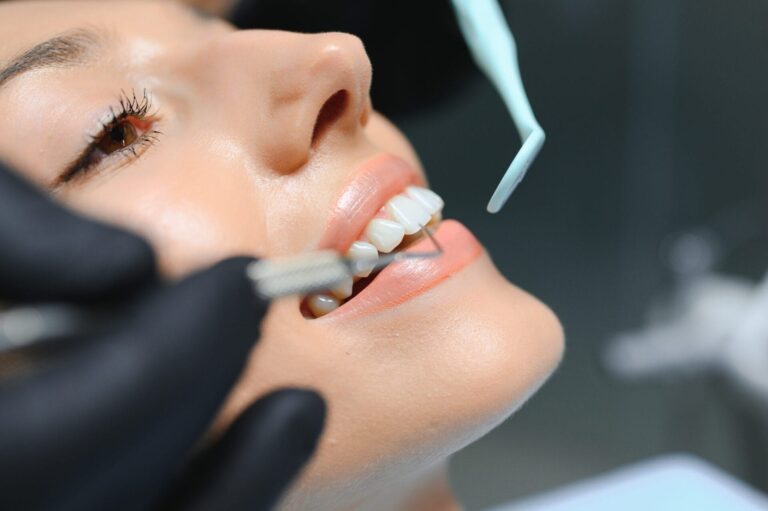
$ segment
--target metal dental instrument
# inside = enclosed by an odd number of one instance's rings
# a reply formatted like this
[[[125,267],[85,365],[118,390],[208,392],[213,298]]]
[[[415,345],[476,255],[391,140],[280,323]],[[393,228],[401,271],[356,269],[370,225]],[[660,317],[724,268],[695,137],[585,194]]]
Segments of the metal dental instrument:
[[[425,252],[396,252],[380,257],[376,260],[364,259],[355,260],[344,257],[331,250],[311,252],[288,258],[271,260],[263,259],[250,264],[246,271],[247,276],[253,283],[255,291],[264,299],[273,299],[288,295],[305,294],[332,288],[353,276],[355,272],[365,269],[378,270],[395,262],[411,259],[434,258],[444,251],[428,228],[422,227],[422,231],[434,244],[436,250]],[[90,311],[68,304],[43,304],[18,307],[0,311],[0,355],[10,351],[44,344],[49,341],[86,333],[107,323],[109,313],[102,311]]]
[[[506,22],[497,0],[452,0],[461,31],[477,64],[496,88],[506,105],[523,143],[519,151],[506,171],[487,205],[487,212],[496,214],[505,204],[523,178],[544,144],[545,134],[535,117],[525,91],[520,74],[515,40]]]
[[[427,252],[397,252],[380,257],[375,261],[363,259],[355,260],[344,257],[331,250],[307,253],[286,259],[276,260],[262,260],[251,263],[247,271],[249,277],[253,282],[257,293],[264,298],[271,299],[293,294],[309,294],[313,292],[330,289],[350,278],[357,272],[363,270],[377,270],[395,262],[411,259],[420,259],[437,257],[444,251],[428,228],[422,226],[421,230],[434,244],[435,250]]]

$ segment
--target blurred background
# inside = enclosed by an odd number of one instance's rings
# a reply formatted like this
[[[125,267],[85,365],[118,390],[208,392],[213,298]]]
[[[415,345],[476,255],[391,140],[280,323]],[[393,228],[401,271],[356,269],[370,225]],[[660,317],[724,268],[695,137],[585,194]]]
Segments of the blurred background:
[[[477,72],[445,102],[432,110],[396,118],[424,161],[433,188],[446,198],[446,215],[462,219],[482,240],[506,276],[548,303],[562,319],[567,335],[567,354],[560,370],[529,403],[498,429],[454,456],[450,472],[457,492],[469,510],[524,497],[662,453],[692,452],[755,486],[768,489],[768,428],[753,405],[743,403],[719,375],[707,371],[622,381],[605,371],[600,358],[607,341],[619,331],[641,328],[650,302],[673,291],[678,279],[665,256],[665,246],[681,232],[707,225],[744,204],[756,205],[763,233],[768,232],[768,186],[766,138],[768,125],[768,2],[753,0],[503,0],[504,9],[517,40],[522,75],[532,106],[548,136],[545,148],[511,201],[497,216],[485,213],[485,203],[519,146],[517,134],[496,92]],[[757,282],[768,266],[768,245],[749,239],[738,244],[716,268],[720,272]],[[722,229],[743,228],[738,216]]]

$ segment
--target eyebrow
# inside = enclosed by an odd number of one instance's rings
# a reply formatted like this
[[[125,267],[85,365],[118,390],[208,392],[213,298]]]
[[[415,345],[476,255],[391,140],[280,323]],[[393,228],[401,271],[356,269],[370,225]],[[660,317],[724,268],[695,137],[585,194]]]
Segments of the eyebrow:
[[[104,45],[105,35],[91,28],[81,28],[70,31],[47,40],[22,53],[0,69],[0,88],[14,78],[26,72],[47,67],[71,67],[85,64],[92,58],[94,53]]]

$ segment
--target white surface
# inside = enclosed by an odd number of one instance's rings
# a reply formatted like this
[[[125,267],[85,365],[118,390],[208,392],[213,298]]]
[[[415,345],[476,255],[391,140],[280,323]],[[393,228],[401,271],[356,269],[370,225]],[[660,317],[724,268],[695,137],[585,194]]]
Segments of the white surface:
[[[624,468],[532,498],[495,508],[491,511],[718,511],[768,511],[768,498],[715,467],[697,458],[687,455],[667,455]]]

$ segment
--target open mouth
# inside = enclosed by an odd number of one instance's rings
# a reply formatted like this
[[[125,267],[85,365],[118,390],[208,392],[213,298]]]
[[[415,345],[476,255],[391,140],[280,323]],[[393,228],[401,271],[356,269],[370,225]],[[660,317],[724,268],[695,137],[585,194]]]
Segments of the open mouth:
[[[442,218],[441,213],[445,202],[434,192],[426,188],[415,186],[408,186],[404,191],[391,198],[368,223],[364,230],[347,250],[346,256],[355,260],[376,261],[380,255],[407,249],[411,245],[419,241],[424,236],[421,227],[437,228]],[[301,311],[306,318],[318,318],[336,310],[352,300],[376,278],[379,272],[369,267],[361,270],[352,278],[327,292],[305,296],[301,303]]]

